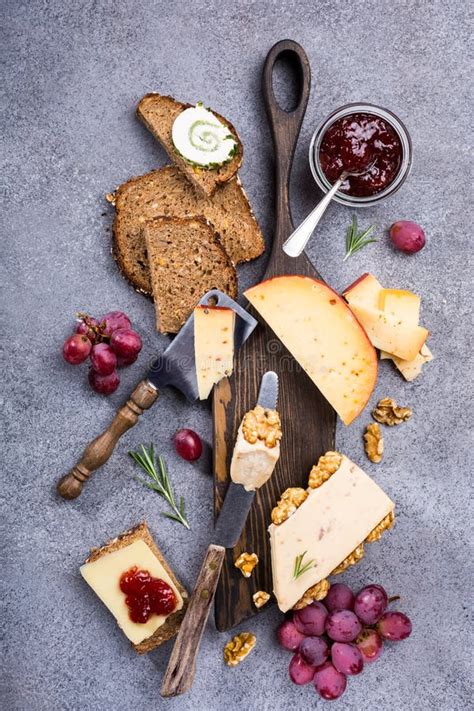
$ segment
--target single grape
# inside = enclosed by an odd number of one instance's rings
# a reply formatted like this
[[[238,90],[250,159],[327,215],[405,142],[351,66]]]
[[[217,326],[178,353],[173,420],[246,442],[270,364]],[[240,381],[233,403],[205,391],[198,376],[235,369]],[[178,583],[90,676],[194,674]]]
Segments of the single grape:
[[[295,612],[293,617],[294,623],[298,631],[307,636],[319,636],[323,634],[325,629],[325,624],[328,613],[326,608],[321,602],[315,601],[309,605]]]
[[[330,587],[330,590],[324,599],[324,603],[329,612],[340,610],[354,610],[354,595],[351,589],[346,585],[342,583],[336,583]]]
[[[142,340],[138,333],[131,329],[119,329],[114,330],[110,338],[110,346],[116,354],[118,356],[128,359],[138,355],[142,347]]]
[[[138,354],[136,355],[128,358],[120,356],[117,356],[117,367],[124,367],[128,366],[132,364],[137,360],[138,356]]]
[[[178,430],[173,437],[175,449],[179,456],[188,461],[192,461],[196,460],[201,456],[203,448],[202,441],[198,434],[192,430],[183,428]]]
[[[97,331],[99,326],[99,322],[95,318],[85,315],[84,314],[81,321],[78,325],[76,329],[76,333],[86,336],[91,342],[93,344],[97,341]]]
[[[386,609],[388,604],[388,596],[384,588],[378,585],[371,584],[361,589],[356,595],[354,603],[354,612],[362,623],[369,625],[373,625],[379,620]]]
[[[312,636],[308,637],[304,637],[299,647],[299,653],[306,662],[314,666],[319,666],[325,662],[329,655],[329,646],[324,638],[316,636]]]
[[[323,699],[332,700],[339,698],[344,692],[346,688],[347,682],[346,676],[335,668],[332,663],[328,661],[316,669],[314,676],[314,685],[316,690]]]
[[[403,613],[396,611],[385,612],[377,624],[376,629],[383,638],[390,641],[400,641],[407,638],[411,634],[412,626],[410,619]]]
[[[90,368],[88,377],[90,385],[95,392],[106,395],[113,393],[118,387],[120,383],[120,379],[116,371],[114,371],[108,375],[100,375],[92,368]]]
[[[299,647],[301,643],[305,638],[296,628],[292,620],[288,619],[281,623],[277,630],[277,639],[282,647],[290,651],[296,651]]]
[[[328,635],[333,641],[340,642],[351,642],[356,638],[362,629],[361,624],[354,612],[347,610],[342,610],[329,613],[326,622],[325,628]]]
[[[126,314],[120,311],[112,311],[103,315],[100,319],[101,330],[104,336],[110,337],[115,330],[120,329],[127,329],[131,328],[131,321],[126,315]]]
[[[92,366],[95,372],[96,372],[100,375],[106,376],[111,374],[115,371],[117,364],[117,357],[109,345],[105,343],[98,343],[93,346],[90,354]]]
[[[304,685],[312,681],[315,671],[315,667],[309,664],[297,653],[292,658],[289,665],[289,674],[290,678],[295,684]]]
[[[381,637],[377,631],[373,629],[364,629],[358,636],[355,641],[356,644],[360,651],[365,662],[370,663],[377,660],[381,656],[383,648],[383,642]]]
[[[402,220],[394,223],[390,229],[390,238],[395,248],[408,254],[416,253],[424,247],[425,243],[425,235],[423,230],[416,222]]]
[[[340,672],[346,675],[356,675],[363,671],[364,662],[362,654],[356,645],[352,643],[335,642],[332,646],[331,651],[331,657],[334,667]]]
[[[74,335],[65,340],[63,347],[63,357],[69,364],[77,365],[85,361],[88,357],[91,351],[92,345],[90,341],[86,336],[79,334],[74,334]]]

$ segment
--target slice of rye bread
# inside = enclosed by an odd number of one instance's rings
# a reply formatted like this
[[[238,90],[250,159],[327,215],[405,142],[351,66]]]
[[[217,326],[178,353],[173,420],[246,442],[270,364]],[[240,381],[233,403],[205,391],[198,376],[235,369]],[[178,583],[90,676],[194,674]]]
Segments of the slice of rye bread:
[[[176,635],[184,616],[189,599],[187,591],[176,577],[153,539],[145,520],[135,527],[121,534],[101,547],[92,549],[86,563],[94,562],[102,557],[115,551],[126,547],[137,540],[143,540],[156,556],[183,598],[183,608],[168,616],[163,624],[149,637],[138,644],[131,644],[140,655],[149,652]]]
[[[108,199],[114,203],[116,212],[113,228],[114,242],[113,253],[119,267],[124,275],[138,291],[150,295],[152,291],[145,241],[142,229],[144,222],[159,216],[166,215],[178,217],[201,216],[208,220],[219,235],[222,245],[232,260],[236,264],[256,258],[265,251],[264,239],[237,175],[217,189],[212,197],[201,196],[176,166],[167,166],[138,177],[133,178],[120,186]]]
[[[243,157],[243,147],[236,130],[229,121],[210,109],[215,116],[223,123],[228,126],[230,131],[237,140],[237,151],[230,161],[219,167],[210,169],[191,165],[176,152],[172,139],[172,127],[175,120],[180,113],[193,105],[179,102],[169,96],[163,96],[157,93],[151,93],[144,96],[140,101],[137,107],[137,116],[160,142],[170,157],[193,184],[205,195],[211,195],[219,185],[228,181],[234,176],[241,165]]]
[[[146,242],[156,313],[158,331],[166,333],[176,333],[185,322],[200,299],[209,289],[217,288],[235,299],[237,294],[237,276],[235,268],[211,225],[202,218],[179,218],[167,216],[161,216],[145,223],[143,230]]]

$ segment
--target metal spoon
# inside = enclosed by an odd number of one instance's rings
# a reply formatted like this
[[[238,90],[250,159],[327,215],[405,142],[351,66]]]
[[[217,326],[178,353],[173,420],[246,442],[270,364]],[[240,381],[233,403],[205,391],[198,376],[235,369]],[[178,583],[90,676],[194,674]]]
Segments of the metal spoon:
[[[368,166],[361,171],[346,171],[342,172],[339,178],[329,191],[318,204],[288,238],[283,245],[283,250],[289,257],[298,257],[303,251],[312,234],[326,210],[333,197],[347,178],[351,176],[359,176],[368,172],[373,166],[376,161],[372,161]]]

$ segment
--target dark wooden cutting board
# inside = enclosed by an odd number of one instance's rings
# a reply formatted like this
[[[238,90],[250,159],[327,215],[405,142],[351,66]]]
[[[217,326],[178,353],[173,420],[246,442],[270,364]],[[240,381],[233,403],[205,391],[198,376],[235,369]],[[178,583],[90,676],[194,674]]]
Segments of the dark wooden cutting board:
[[[227,630],[257,613],[251,596],[258,590],[272,592],[270,548],[267,530],[271,512],[281,493],[290,486],[306,486],[310,469],[321,454],[334,448],[335,428],[335,412],[322,396],[313,383],[258,315],[252,311],[261,323],[241,349],[236,360],[233,377],[220,382],[213,392],[214,434],[215,516],[219,512],[229,481],[230,462],[238,427],[244,414],[255,405],[262,374],[268,370],[275,370],[279,377],[279,405],[283,434],[280,459],[271,479],[257,494],[239,543],[233,550],[228,550],[216,594],[215,609],[216,626],[221,631]],[[294,229],[289,204],[289,178],[296,144],[310,93],[310,68],[307,56],[300,45],[290,39],[276,43],[268,54],[263,71],[263,93],[274,144],[276,191],[276,221],[271,255],[264,278],[288,274],[299,274],[321,278],[305,254],[297,258],[288,257],[282,250],[283,243]],[[273,92],[273,72],[275,61],[280,58],[296,63],[299,77],[300,93],[297,108],[289,113],[280,108]],[[249,580],[234,566],[234,560],[244,551],[258,553],[259,563]]]

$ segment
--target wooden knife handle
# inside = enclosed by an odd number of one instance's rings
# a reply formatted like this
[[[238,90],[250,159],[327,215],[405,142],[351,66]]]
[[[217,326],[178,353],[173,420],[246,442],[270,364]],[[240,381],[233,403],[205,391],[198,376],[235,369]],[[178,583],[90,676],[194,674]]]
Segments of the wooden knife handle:
[[[83,454],[81,459],[75,467],[58,482],[57,489],[59,494],[66,499],[73,499],[79,496],[91,473],[96,470],[108,460],[121,436],[137,423],[139,416],[153,405],[158,397],[158,391],[149,381],[143,380],[137,386],[127,401],[117,412],[109,427],[88,445]]]
[[[208,549],[185,615],[180,627],[163,680],[160,693],[164,697],[175,696],[184,693],[190,689],[194,680],[196,659],[204,629],[208,618],[225,555],[225,547],[211,544]]]

